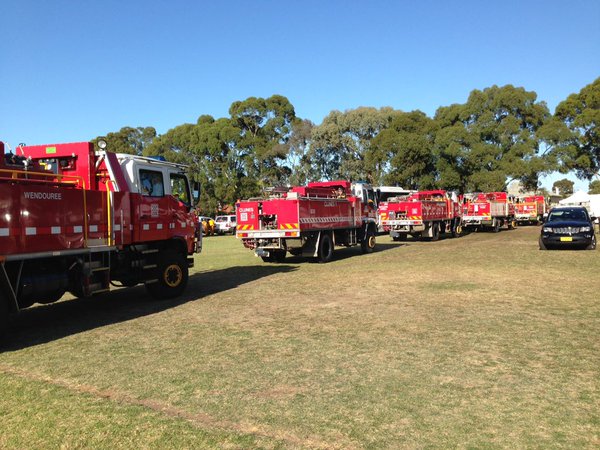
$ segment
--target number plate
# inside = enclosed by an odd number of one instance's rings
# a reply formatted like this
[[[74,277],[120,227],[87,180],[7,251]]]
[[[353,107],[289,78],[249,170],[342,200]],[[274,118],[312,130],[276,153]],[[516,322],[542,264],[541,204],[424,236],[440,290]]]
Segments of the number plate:
[[[572,242],[573,240],[573,238],[571,237],[561,237],[560,240],[562,242]]]

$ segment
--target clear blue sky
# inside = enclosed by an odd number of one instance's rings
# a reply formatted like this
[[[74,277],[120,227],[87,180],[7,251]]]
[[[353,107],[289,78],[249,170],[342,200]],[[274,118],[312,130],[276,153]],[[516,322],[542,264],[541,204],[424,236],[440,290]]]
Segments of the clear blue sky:
[[[600,0],[480,1],[274,1],[159,1],[1,0],[0,5],[3,32],[0,41],[0,138],[13,146],[20,142],[35,144],[88,140],[126,126],[153,126],[161,133],[204,114],[226,117],[231,102],[253,96],[285,95],[295,107],[297,115],[319,124],[330,111],[367,106],[388,106],[407,111],[419,109],[431,116],[439,106],[465,102],[471,90],[510,83],[537,92],[539,99],[546,101],[552,112],[559,102],[600,76]]]

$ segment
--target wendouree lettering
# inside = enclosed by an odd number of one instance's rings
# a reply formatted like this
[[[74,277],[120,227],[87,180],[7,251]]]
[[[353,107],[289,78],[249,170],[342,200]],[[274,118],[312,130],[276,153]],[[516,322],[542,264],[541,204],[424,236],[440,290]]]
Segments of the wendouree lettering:
[[[24,192],[24,196],[26,199],[45,200],[62,200],[62,193],[40,192]]]

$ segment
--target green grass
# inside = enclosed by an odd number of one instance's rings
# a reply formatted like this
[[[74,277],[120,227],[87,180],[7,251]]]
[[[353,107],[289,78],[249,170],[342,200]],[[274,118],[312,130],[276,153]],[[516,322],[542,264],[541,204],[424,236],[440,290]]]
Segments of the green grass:
[[[26,311],[13,322],[13,343],[0,357],[0,448],[109,448],[118,447],[165,448],[333,448],[463,447],[476,448],[533,447],[594,448],[600,446],[600,305],[599,252],[580,251],[540,252],[537,248],[537,227],[494,233],[481,233],[435,242],[392,243],[386,236],[379,237],[380,251],[363,256],[357,248],[337,250],[333,262],[323,265],[292,257],[283,265],[265,264],[232,237],[206,237],[184,298],[168,302],[150,302],[142,288],[123,290],[88,300],[66,300]]]

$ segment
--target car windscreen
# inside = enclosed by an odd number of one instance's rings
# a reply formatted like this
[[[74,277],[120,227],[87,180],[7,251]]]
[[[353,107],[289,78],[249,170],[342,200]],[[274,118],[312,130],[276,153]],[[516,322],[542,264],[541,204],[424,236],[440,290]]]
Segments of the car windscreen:
[[[227,221],[227,217],[223,216],[220,216],[216,217],[215,221],[218,222],[223,222]]]
[[[568,221],[588,221],[586,213],[582,210],[561,210],[557,211],[552,211],[548,217],[547,222]]]

